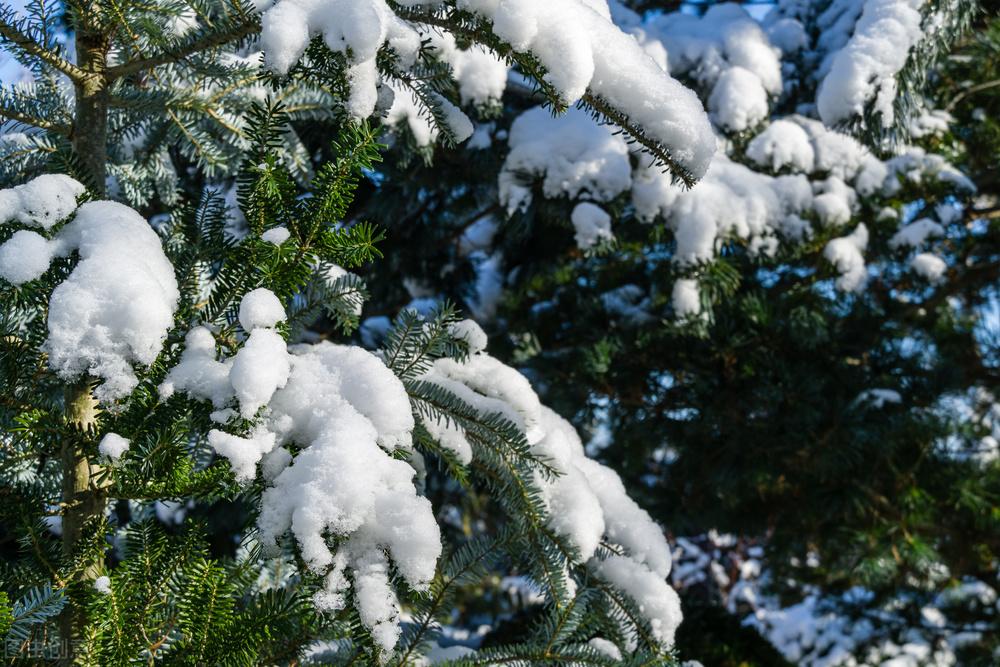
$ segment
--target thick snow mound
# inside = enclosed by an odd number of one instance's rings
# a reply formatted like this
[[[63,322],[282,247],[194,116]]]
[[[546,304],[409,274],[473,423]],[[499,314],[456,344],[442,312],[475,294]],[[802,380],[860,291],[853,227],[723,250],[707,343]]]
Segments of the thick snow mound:
[[[155,360],[172,325],[179,294],[173,268],[164,253],[159,237],[137,212],[121,204],[108,201],[88,202],[76,209],[76,199],[84,190],[83,186],[65,175],[46,175],[14,188],[0,191],[0,218],[49,230],[61,221],[73,216],[51,239],[29,230],[18,230],[0,249],[0,276],[16,285],[43,276],[54,257],[78,253],[79,261],[66,279],[54,289],[48,307],[48,338],[44,345],[50,367],[64,380],[73,381],[84,375],[104,380],[94,393],[100,401],[116,400],[127,396],[139,384],[133,364],[148,365]]]

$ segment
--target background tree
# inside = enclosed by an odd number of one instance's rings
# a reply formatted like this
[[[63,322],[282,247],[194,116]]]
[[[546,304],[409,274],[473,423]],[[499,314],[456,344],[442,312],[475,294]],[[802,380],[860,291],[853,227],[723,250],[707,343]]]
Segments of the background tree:
[[[334,4],[318,12],[286,0],[274,6],[68,3],[57,21],[50,6],[33,5],[26,18],[6,7],[0,24],[5,45],[33,70],[34,86],[4,89],[3,116],[32,130],[8,139],[30,153],[53,153],[55,161],[18,160],[11,175],[63,167],[84,181],[49,173],[3,191],[4,411],[5,529],[15,543],[3,582],[15,606],[4,623],[21,660],[32,661],[38,640],[58,639],[79,664],[120,664],[137,660],[190,664],[294,662],[318,639],[332,641],[323,660],[416,663],[462,590],[494,569],[517,572],[538,589],[547,609],[516,643],[487,646],[459,663],[567,661],[590,664],[669,662],[679,611],[668,584],[669,551],[660,531],[629,498],[613,472],[586,459],[574,430],[540,403],[523,376],[485,354],[482,330],[442,309],[430,317],[403,312],[377,355],[327,341],[288,350],[287,340],[314,339],[308,327],[322,313],[345,332],[354,326],[364,286],[343,270],[374,259],[377,236],[370,225],[343,222],[360,173],[372,170],[377,146],[363,119],[388,105],[391,89],[420,101],[442,140],[469,134],[470,122],[445,95],[448,74],[421,38],[421,26],[437,25],[483,42],[533,76],[557,109],[579,100],[620,123],[658,162],[689,182],[702,173],[713,148],[707,123],[692,93],[660,71],[603,15],[575,3],[538,17],[504,8],[444,6],[435,13],[372,1],[366,13]],[[291,79],[316,111],[339,119],[338,138],[305,194],[295,180],[296,156],[288,141],[289,116],[279,105],[245,106],[260,85],[245,78],[228,94],[190,90],[206,80],[246,73],[245,61],[217,69],[220,48],[259,34],[276,92]],[[185,187],[196,192],[227,141],[247,157],[219,173],[237,174],[244,235],[226,234],[227,210],[211,192],[175,210],[154,232],[134,209],[104,199],[112,175],[119,194],[154,207],[181,199],[166,186],[154,195],[143,177],[127,186],[117,177],[156,154],[167,177],[199,164],[203,172]],[[195,528],[170,537],[147,522],[150,502],[196,500],[251,508],[236,562],[217,559]],[[495,506],[490,523],[459,533],[444,561],[434,507],[419,491],[427,456],[456,484],[475,488]],[[586,46],[598,73],[582,71],[549,44]],[[548,21],[533,38],[510,45],[505,34],[528,19]],[[399,594],[410,604],[414,621],[401,630]],[[46,528],[45,517],[57,518],[61,549]],[[62,50],[63,29],[71,32],[75,54]],[[65,85],[73,86],[71,113],[67,111]],[[173,127],[185,137],[156,136]]]
[[[990,170],[995,162],[988,101],[968,102],[965,90],[989,92],[994,74],[976,64],[989,57],[992,30],[982,16],[955,56],[940,59],[948,39],[914,47],[894,75],[900,90],[886,125],[874,105],[828,124],[856,133],[870,148],[801,116],[824,116],[820,91],[841,52],[850,53],[850,32],[866,3],[780,3],[759,26],[734,6],[714,7],[702,18],[652,14],[642,20],[621,10],[615,20],[665,48],[671,72],[701,93],[731,161],[719,162],[689,195],[672,188],[580,113],[548,121],[527,89],[507,88],[503,115],[483,121],[466,151],[437,151],[432,162],[392,160],[364,212],[391,230],[370,316],[361,330],[376,336],[385,316],[402,307],[426,307],[442,296],[463,303],[490,331],[493,344],[540,383],[545,398],[593,436],[592,449],[624,475],[665,523],[685,535],[715,529],[766,539],[772,581],[796,581],[787,604],[819,585],[831,601],[857,584],[873,592],[853,613],[885,614],[885,600],[908,599],[909,617],[882,624],[854,649],[864,656],[867,646],[919,627],[919,607],[995,577],[997,472],[995,460],[996,231]],[[942,19],[943,34],[953,40],[969,21],[974,5],[963,3]],[[928,640],[933,645],[971,620],[957,603],[947,611],[951,622]],[[803,204],[774,203],[799,176],[808,179]],[[975,624],[995,622],[988,604],[970,603]],[[396,149],[406,156],[416,142],[401,127]],[[988,640],[966,652],[988,662],[993,648]],[[930,21],[942,7],[926,5],[922,20]],[[817,661],[830,649],[814,638]],[[744,83],[737,96],[727,98],[727,87]]]

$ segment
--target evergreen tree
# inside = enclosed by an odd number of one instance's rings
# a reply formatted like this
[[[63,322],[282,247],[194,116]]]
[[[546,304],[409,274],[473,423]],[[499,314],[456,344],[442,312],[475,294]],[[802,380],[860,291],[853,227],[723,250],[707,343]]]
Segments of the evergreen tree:
[[[430,167],[419,160],[391,160],[364,212],[388,227],[387,263],[373,268],[374,308],[361,330],[377,334],[385,315],[447,297],[465,305],[483,323],[505,358],[539,381],[545,399],[595,436],[601,457],[618,469],[666,525],[687,534],[716,529],[767,539],[770,578],[796,584],[785,600],[801,599],[818,584],[831,601],[858,584],[873,592],[852,613],[889,618],[900,605],[908,609],[853,646],[859,657],[880,640],[910,641],[922,606],[950,598],[946,627],[926,632],[935,647],[960,630],[995,622],[989,602],[957,602],[963,592],[996,578],[998,476],[995,460],[997,232],[992,200],[996,149],[988,103],[966,101],[965,91],[992,91],[990,30],[978,26],[967,55],[941,56],[976,13],[972,3],[924,4],[916,18],[903,3],[781,2],[760,24],[732,4],[708,8],[704,16],[616,13],[650,53],[665,50],[671,73],[700,92],[723,142],[703,182],[687,193],[645,166],[643,157],[581,113],[553,119],[538,111],[530,90],[507,88],[502,115],[484,120],[466,151],[438,150]],[[858,64],[855,79],[843,74],[865,48],[884,66],[891,60],[877,42],[914,18],[926,28],[907,50],[881,42],[901,54],[896,71],[875,73]],[[823,89],[872,93],[851,114],[838,107]],[[831,645],[816,638],[799,656],[824,660]],[[416,142],[401,126],[396,149],[405,156]],[[899,25],[864,20],[878,6]],[[992,655],[988,636],[967,654]],[[641,3],[641,9],[672,8],[668,3]]]
[[[445,306],[430,314],[402,311],[376,353],[326,340],[354,328],[366,287],[346,270],[377,259],[380,234],[370,225],[344,219],[362,174],[373,170],[379,148],[365,117],[406,97],[441,141],[461,139],[473,128],[455,104],[454,73],[427,44],[431,26],[481,43],[531,77],[556,111],[579,101],[617,123],[680,181],[692,182],[704,172],[714,142],[695,96],[659,69],[602,13],[574,1],[552,8],[492,6],[488,3],[388,3],[370,0],[315,5],[281,0],[276,5],[78,2],[31,5],[25,17],[6,6],[0,14],[1,43],[32,71],[32,85],[4,87],[0,103],[3,118],[28,130],[8,139],[8,180],[48,172],[0,192],[4,477],[3,529],[10,538],[2,581],[12,607],[2,620],[13,658],[28,664],[52,650],[76,663],[272,664],[301,661],[418,663],[469,588],[499,572],[517,572],[545,601],[535,623],[510,641],[468,653],[444,651],[457,664],[670,664],[680,607],[667,582],[671,555],[661,530],[628,496],[614,472],[587,458],[574,428],[540,403],[525,377],[486,354],[483,330]],[[235,559],[220,558],[198,526],[167,532],[151,521],[151,504],[165,501],[249,508]],[[302,112],[336,119],[336,140],[304,190],[289,123]],[[442,534],[436,509],[419,490],[430,482],[490,502],[489,522]],[[227,234],[228,207],[214,191],[184,198],[217,175],[236,177],[245,235]],[[177,201],[154,229],[134,208],[105,199],[110,193],[151,209]],[[251,81],[246,56],[257,38],[270,73]],[[265,84],[282,100],[305,99],[304,105],[249,104]],[[173,179],[194,167],[201,172],[176,194]],[[247,48],[236,63],[220,49]],[[334,330],[311,328],[322,316]],[[61,46],[69,33],[75,52]]]

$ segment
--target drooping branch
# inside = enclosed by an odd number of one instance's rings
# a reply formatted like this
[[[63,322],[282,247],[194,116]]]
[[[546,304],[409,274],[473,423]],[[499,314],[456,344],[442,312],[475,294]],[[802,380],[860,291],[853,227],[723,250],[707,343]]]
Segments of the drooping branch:
[[[677,162],[663,145],[649,137],[624,114],[602,99],[588,90],[582,97],[582,102],[625,132],[631,140],[639,144],[658,161],[662,163],[669,171],[671,175],[680,181],[688,188],[692,187],[697,183],[697,179],[684,167]]]
[[[558,93],[544,78],[544,71],[531,55],[518,52],[482,28],[473,25],[462,17],[448,16],[403,7],[399,7],[396,13],[410,21],[435,27],[480,44],[492,50],[499,56],[517,64],[538,83],[545,97],[558,111],[565,107],[565,102],[561,101]],[[689,188],[696,184],[698,179],[693,176],[689,170],[675,160],[668,148],[649,136],[624,113],[588,89],[580,100],[582,104],[621,129],[630,139],[641,146],[653,157],[657,164],[666,168],[676,179]]]

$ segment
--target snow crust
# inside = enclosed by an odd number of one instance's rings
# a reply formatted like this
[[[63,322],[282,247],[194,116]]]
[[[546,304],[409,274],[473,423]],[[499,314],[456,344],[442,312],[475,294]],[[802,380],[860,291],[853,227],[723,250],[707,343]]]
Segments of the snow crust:
[[[677,244],[675,259],[679,264],[692,264],[711,259],[720,240],[729,237],[752,241],[752,250],[769,255],[776,250],[779,234],[799,239],[807,228],[800,215],[812,209],[814,199],[810,183],[802,174],[774,177],[754,171],[719,154],[702,182],[687,192],[676,186],[655,169],[638,170],[632,190],[632,199],[638,218],[649,221],[663,216],[673,231]]]
[[[458,5],[485,17],[492,22],[494,33],[517,49],[527,51],[536,56],[547,71],[546,80],[558,90],[567,104],[575,103],[587,89],[623,112],[647,133],[671,149],[673,156],[697,178],[702,176],[715,149],[715,141],[701,104],[696,95],[664,72],[631,35],[625,34],[612,23],[606,3],[590,3],[577,0],[552,0],[542,3],[531,0],[510,0],[503,2],[484,2],[480,0],[459,0]]]
[[[190,330],[185,337],[185,347],[179,363],[173,367],[158,388],[159,395],[164,399],[168,399],[177,392],[186,393],[192,398],[211,401],[216,408],[223,408],[230,399],[234,397],[234,390],[228,379],[233,360],[217,361],[215,338],[207,327],[197,327]]]

